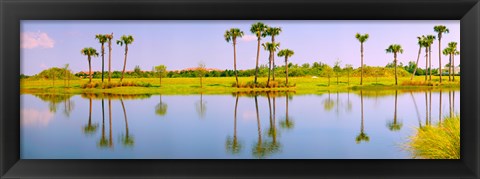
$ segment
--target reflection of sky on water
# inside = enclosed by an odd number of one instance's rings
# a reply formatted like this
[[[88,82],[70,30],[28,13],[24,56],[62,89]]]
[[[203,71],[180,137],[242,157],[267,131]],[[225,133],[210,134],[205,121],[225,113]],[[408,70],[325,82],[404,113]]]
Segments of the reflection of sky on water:
[[[126,133],[126,125],[120,100],[116,98],[111,100],[112,108],[112,148],[101,148],[98,143],[102,137],[102,108],[100,99],[92,99],[92,125],[98,125],[93,134],[87,135],[83,131],[89,120],[89,100],[78,95],[64,101],[72,101],[75,105],[69,116],[62,112],[65,107],[65,103],[56,101],[57,112],[51,112],[52,104],[32,95],[22,95],[21,118],[21,158],[28,158],[176,158],[254,158],[252,152],[258,140],[258,129],[254,97],[240,97],[238,103],[236,136],[242,146],[239,154],[232,154],[226,150],[226,142],[228,137],[232,138],[234,134],[234,119],[235,97],[231,95],[202,95],[203,106],[200,106],[200,95],[176,95],[172,96],[162,95],[162,104],[166,104],[166,111],[162,116],[155,112],[161,98],[157,94],[144,99],[123,99],[128,119],[129,134],[134,140],[133,146],[123,146],[121,139]],[[288,130],[281,128],[280,123],[285,117],[286,107],[285,96],[275,97],[275,121],[277,132],[276,140],[280,145],[280,151],[266,156],[266,158],[331,158],[335,159],[352,158],[409,158],[409,154],[399,147],[419,124],[418,116],[423,126],[425,122],[425,92],[407,93],[399,93],[397,99],[397,122],[404,125],[399,131],[390,131],[386,124],[394,120],[394,95],[382,96],[368,95],[364,94],[364,131],[370,138],[369,142],[356,143],[355,139],[360,132],[361,117],[359,92],[349,94],[332,92],[321,95],[294,95],[289,102],[289,115],[295,126]],[[267,133],[270,127],[268,99],[264,96],[258,96],[258,102],[262,142],[272,142],[272,137]],[[439,92],[432,92],[432,122],[437,123],[439,114]],[[449,91],[442,91],[442,115],[449,115]],[[105,138],[110,138],[110,126],[108,112],[108,100],[104,99],[105,125]],[[459,91],[455,91],[455,110],[459,113],[460,103]],[[203,107],[204,112],[202,117],[199,107]],[[413,102],[414,97],[419,114]],[[326,101],[332,104],[325,105]]]

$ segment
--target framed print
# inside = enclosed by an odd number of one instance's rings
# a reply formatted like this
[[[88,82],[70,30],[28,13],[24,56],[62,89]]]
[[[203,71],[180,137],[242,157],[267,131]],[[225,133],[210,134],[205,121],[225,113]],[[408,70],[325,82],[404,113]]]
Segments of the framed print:
[[[480,6],[476,0],[456,1],[312,1],[137,1],[122,0],[76,1],[17,1],[3,0],[1,4],[1,69],[1,178],[125,177],[130,178],[147,177],[160,178],[177,177],[256,178],[260,177],[329,178],[416,178],[420,177],[475,178],[479,177],[478,152],[478,59]]]

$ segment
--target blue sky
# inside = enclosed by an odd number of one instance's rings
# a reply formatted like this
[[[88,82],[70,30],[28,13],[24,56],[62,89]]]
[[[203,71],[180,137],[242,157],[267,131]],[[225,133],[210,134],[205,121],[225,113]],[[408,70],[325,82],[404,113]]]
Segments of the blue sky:
[[[223,35],[226,30],[233,27],[238,28],[245,32],[244,38],[240,39],[237,46],[237,69],[249,69],[255,67],[257,44],[256,39],[249,30],[250,25],[258,21],[109,21],[87,21],[21,20],[21,74],[32,75],[51,67],[59,67],[68,63],[74,72],[88,71],[87,57],[81,55],[80,50],[85,47],[93,47],[100,51],[102,47],[95,38],[95,34],[105,34],[113,32],[115,41],[125,34],[134,36],[135,40],[129,47],[127,63],[127,70],[132,70],[138,64],[142,70],[151,70],[153,66],[163,64],[167,66],[167,70],[178,70],[197,66],[199,62],[204,62],[208,68],[233,69],[233,46],[225,41]],[[356,33],[367,33],[371,36],[364,45],[365,51],[364,63],[371,66],[383,66],[393,60],[393,55],[384,53],[389,44],[399,44],[403,46],[405,52],[399,55],[399,62],[407,63],[416,60],[418,51],[417,36],[426,35],[436,35],[432,27],[436,25],[445,25],[450,30],[450,34],[445,34],[442,39],[442,51],[450,41],[460,42],[460,24],[459,20],[447,21],[396,21],[261,21],[268,25],[281,27],[283,31],[276,39],[281,44],[280,49],[287,48],[294,50],[296,54],[288,60],[294,63],[301,64],[305,63],[322,62],[332,65],[337,59],[341,61],[341,65],[351,64],[355,67],[360,67],[360,44],[354,37]],[[123,66],[124,48],[113,43],[112,60],[112,69],[121,70]],[[438,40],[432,45],[432,65],[438,67]],[[96,71],[101,71],[101,56],[92,59],[92,68]],[[267,64],[268,54],[262,49],[260,53],[260,64]],[[105,62],[105,69],[108,69],[108,51],[106,47]],[[279,66],[284,63],[283,58],[276,57],[276,62]],[[448,63],[448,57],[442,55],[442,64]],[[460,63],[460,57],[456,57],[456,66]],[[425,66],[425,62],[420,60],[419,66]],[[270,36],[261,42],[270,41]]]

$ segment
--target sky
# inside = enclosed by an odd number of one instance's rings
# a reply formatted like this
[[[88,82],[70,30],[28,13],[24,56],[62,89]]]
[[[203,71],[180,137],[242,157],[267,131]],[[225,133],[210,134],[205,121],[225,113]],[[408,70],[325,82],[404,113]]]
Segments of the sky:
[[[135,40],[129,47],[126,70],[133,70],[137,64],[143,70],[151,70],[153,66],[162,64],[167,66],[167,70],[179,70],[198,66],[201,61],[207,68],[228,69],[233,69],[233,47],[231,42],[227,43],[223,36],[226,30],[233,28],[240,28],[245,34],[237,43],[237,69],[250,69],[255,68],[257,45],[256,37],[250,31],[250,25],[258,21],[245,20],[213,21],[162,20],[154,21],[143,21],[131,20],[127,21],[111,20],[86,21],[76,20],[62,21],[56,20],[21,20],[21,73],[27,75],[33,75],[52,67],[62,67],[68,63],[72,72],[88,71],[88,59],[79,52],[85,47],[93,47],[100,53],[101,45],[95,38],[95,34],[108,34],[113,32],[115,41],[123,35],[132,35]],[[273,21],[261,20],[267,25],[282,28],[282,32],[274,39],[280,43],[280,49],[288,48],[295,52],[294,56],[290,57],[289,61],[295,64],[322,62],[332,66],[338,59],[341,63],[342,68],[345,64],[350,64],[354,67],[360,67],[360,44],[355,37],[356,33],[368,33],[370,37],[364,44],[364,64],[371,66],[383,66],[393,61],[393,54],[387,54],[384,50],[391,44],[401,44],[405,52],[398,55],[398,61],[406,65],[410,61],[415,61],[418,54],[417,36],[426,35],[437,35],[433,30],[434,25],[445,25],[451,32],[442,36],[442,50],[446,47],[448,42],[455,41],[460,45],[460,20],[429,20],[403,21],[399,20],[385,21],[342,21],[310,20],[306,21],[292,20],[277,20]],[[112,70],[122,70],[124,57],[124,47],[112,42]],[[432,66],[438,67],[438,39],[432,44]],[[261,46],[259,64],[268,64],[268,53]],[[92,59],[92,70],[101,71],[101,56]],[[284,65],[284,58],[275,57],[276,65]],[[108,70],[108,49],[106,46],[105,59],[105,70]],[[419,67],[425,67],[424,54],[423,48]],[[442,55],[442,65],[448,63],[448,57]],[[261,43],[271,41],[271,37],[263,38]],[[460,62],[460,56],[454,58],[457,66]]]

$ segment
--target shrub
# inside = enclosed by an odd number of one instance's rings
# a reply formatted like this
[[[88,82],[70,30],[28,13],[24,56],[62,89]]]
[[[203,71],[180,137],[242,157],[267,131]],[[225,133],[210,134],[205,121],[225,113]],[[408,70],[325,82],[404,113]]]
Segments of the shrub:
[[[417,158],[434,159],[460,159],[460,116],[458,115],[456,116],[447,118],[442,122],[434,126],[425,126],[421,128],[418,128],[416,134],[411,137],[408,149],[412,152],[413,156]]]

